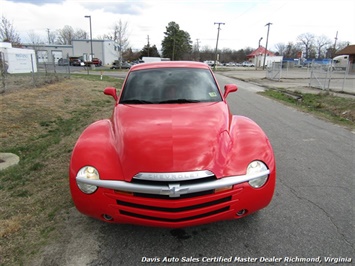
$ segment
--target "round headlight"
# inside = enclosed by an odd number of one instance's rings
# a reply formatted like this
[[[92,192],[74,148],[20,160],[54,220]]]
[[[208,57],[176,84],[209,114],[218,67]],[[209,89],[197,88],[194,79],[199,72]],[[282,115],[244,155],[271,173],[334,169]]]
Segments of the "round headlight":
[[[259,173],[267,170],[268,169],[266,165],[263,162],[259,161],[254,161],[250,163],[247,168],[247,175],[251,175]],[[268,174],[267,174],[256,178],[255,178],[249,181],[250,186],[251,186],[254,188],[259,188],[263,186],[266,182],[268,178]]]
[[[99,180],[99,174],[97,170],[93,167],[89,166],[86,166],[81,169],[80,170],[77,175],[79,177],[83,177],[87,179],[95,180]],[[77,181],[77,184],[80,190],[85,193],[87,194],[91,194],[95,192],[96,191],[98,187],[93,185],[87,184],[80,182]]]

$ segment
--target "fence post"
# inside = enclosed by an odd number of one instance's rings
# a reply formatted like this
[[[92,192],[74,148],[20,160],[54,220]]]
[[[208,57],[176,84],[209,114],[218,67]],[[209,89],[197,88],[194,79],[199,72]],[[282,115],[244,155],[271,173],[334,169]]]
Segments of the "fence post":
[[[0,92],[1,94],[4,93],[5,93],[6,87],[6,80],[5,82],[6,76],[6,72],[7,72],[5,60],[4,53],[0,52],[0,68],[2,84]]]
[[[32,72],[32,78],[34,87],[36,87],[35,77],[34,70],[33,56],[31,53],[31,65],[32,69],[31,74]]]
[[[345,82],[350,71],[350,60],[348,60],[348,62],[344,75],[342,87],[342,92],[344,92],[344,90]]]

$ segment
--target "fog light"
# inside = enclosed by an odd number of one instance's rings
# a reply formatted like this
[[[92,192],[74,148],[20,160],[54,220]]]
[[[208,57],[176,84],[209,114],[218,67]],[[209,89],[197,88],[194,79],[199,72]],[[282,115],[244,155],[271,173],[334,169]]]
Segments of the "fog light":
[[[111,216],[107,214],[103,214],[103,218],[107,221],[112,221],[113,220],[113,216],[112,218]]]
[[[239,211],[235,214],[238,216],[242,216],[242,215],[246,214],[247,210],[245,209],[243,209]]]

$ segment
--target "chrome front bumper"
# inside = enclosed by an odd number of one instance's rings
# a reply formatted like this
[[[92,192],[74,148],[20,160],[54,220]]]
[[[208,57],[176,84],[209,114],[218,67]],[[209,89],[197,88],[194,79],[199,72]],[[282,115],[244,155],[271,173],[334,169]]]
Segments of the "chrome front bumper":
[[[202,183],[188,185],[184,184],[180,184],[178,180],[172,180],[168,181],[166,185],[151,185],[139,184],[131,183],[123,181],[105,180],[91,180],[81,176],[76,176],[76,182],[79,183],[91,185],[104,188],[128,192],[136,193],[140,193],[160,195],[166,195],[170,197],[180,197],[180,195],[193,193],[211,190],[220,189],[230,186],[250,181],[251,180],[265,176],[270,174],[269,169],[264,171],[256,174],[250,175],[246,175],[225,177],[214,181],[200,182]],[[140,179],[138,174],[136,179]]]

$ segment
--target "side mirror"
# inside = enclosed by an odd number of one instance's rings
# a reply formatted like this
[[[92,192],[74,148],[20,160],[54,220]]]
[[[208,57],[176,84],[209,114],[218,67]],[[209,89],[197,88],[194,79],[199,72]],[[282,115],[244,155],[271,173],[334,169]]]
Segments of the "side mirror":
[[[104,94],[107,95],[108,95],[112,96],[115,100],[116,102],[118,99],[116,88],[112,87],[106,87],[104,90]]]
[[[224,100],[228,95],[229,93],[234,92],[238,90],[237,86],[234,84],[227,84],[226,86],[225,84],[224,91],[224,96],[223,94]]]

